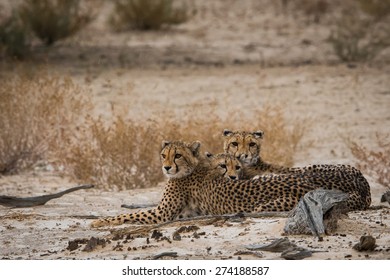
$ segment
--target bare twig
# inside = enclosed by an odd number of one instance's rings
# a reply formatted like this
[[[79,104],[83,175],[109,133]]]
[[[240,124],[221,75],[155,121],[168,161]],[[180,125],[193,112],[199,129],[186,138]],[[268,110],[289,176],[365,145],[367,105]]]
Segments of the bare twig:
[[[263,258],[263,254],[261,252],[253,251],[236,251],[238,252],[234,253],[234,255],[253,255],[259,258]]]
[[[287,217],[289,212],[260,212],[258,213],[240,213],[236,214],[216,215],[200,216],[170,221],[163,223],[159,224],[143,225],[134,225],[130,227],[118,229],[114,229],[110,230],[112,235],[138,234],[148,232],[155,229],[162,228],[168,226],[181,226],[196,223],[200,225],[209,225],[214,223],[220,220],[224,220],[235,219],[239,217],[258,218],[281,217]]]
[[[164,252],[153,256],[152,259],[155,260],[159,259],[166,256],[175,257],[179,256],[177,254],[177,252]]]

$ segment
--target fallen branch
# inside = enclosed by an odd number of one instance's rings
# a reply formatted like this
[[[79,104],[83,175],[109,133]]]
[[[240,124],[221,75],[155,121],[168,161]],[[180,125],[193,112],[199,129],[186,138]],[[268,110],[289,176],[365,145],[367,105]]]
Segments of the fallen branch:
[[[289,212],[260,212],[258,213],[240,213],[236,214],[214,215],[200,216],[189,218],[174,220],[159,224],[143,225],[132,225],[134,226],[118,229],[114,229],[110,230],[110,234],[117,236],[129,234],[136,234],[147,233],[151,231],[156,229],[161,228],[168,226],[181,226],[196,223],[200,225],[209,225],[221,220],[225,220],[241,218],[255,218],[284,217],[282,218],[288,217]]]
[[[326,230],[324,222],[324,218],[325,214],[330,214],[330,211],[336,211],[335,214],[330,216],[333,220],[333,224],[337,225],[337,220],[340,216],[337,210],[341,211],[342,209],[340,205],[348,199],[348,195],[338,190],[329,190],[317,189],[306,194],[299,202],[296,207],[292,210],[291,215],[285,224],[284,231],[287,234],[311,234],[317,236],[321,242]]]
[[[10,196],[0,196],[0,205],[16,208],[31,207],[42,205],[43,205],[50,200],[61,197],[62,196],[68,193],[76,191],[82,189],[89,189],[94,187],[94,185],[90,184],[85,184],[87,185],[82,185],[68,189],[69,190],[62,191],[54,194],[32,197],[28,197],[22,198]]]
[[[168,256],[171,257],[178,257],[178,256],[177,252],[164,252],[153,256],[152,259],[152,260],[156,260],[161,258],[164,257]]]
[[[233,254],[236,255],[253,255],[259,258],[263,258],[263,256],[260,252],[254,251],[245,251],[241,250],[243,251],[238,251],[235,253]]]

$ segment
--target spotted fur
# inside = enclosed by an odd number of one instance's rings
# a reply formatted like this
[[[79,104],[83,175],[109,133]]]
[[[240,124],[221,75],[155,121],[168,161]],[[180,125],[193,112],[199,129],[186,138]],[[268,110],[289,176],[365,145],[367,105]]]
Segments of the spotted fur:
[[[209,172],[209,161],[201,157],[199,153],[199,141],[189,144],[182,142],[163,142],[161,158],[163,172],[168,178],[162,198],[159,204],[154,208],[133,213],[123,214],[115,217],[105,218],[94,221],[91,226],[95,227],[128,223],[155,224],[173,220],[177,218],[185,211],[191,211],[197,215],[218,214],[225,214],[241,212],[278,211],[290,211],[304,194],[316,188],[316,178],[310,180],[300,174],[270,174],[262,176],[256,180],[231,180],[223,178],[213,179],[207,179]],[[334,172],[330,171],[323,174],[328,177],[330,183],[320,186],[326,189],[338,189],[346,192],[349,196],[347,203],[349,210],[360,210],[367,209],[371,203],[369,187],[363,177],[358,179],[348,173],[340,172]],[[364,192],[360,188],[368,188]]]
[[[295,174],[301,176],[316,188],[320,188],[325,186],[338,189],[344,191],[351,191],[355,186],[362,197],[366,198],[364,205],[371,205],[370,187],[367,181],[359,170],[349,165],[336,165],[328,164],[310,165],[302,167],[285,167],[264,162],[260,156],[261,146],[261,141],[264,135],[262,131],[249,132],[247,131],[232,131],[224,129],[223,134],[225,139],[224,146],[225,152],[229,153],[239,158],[242,163],[242,173],[240,179],[246,179],[259,178],[259,176],[270,173],[283,174]],[[354,185],[350,186],[353,181]]]
[[[223,177],[228,179],[237,180],[242,178],[242,164],[238,159],[231,155],[226,153],[221,153],[217,154],[205,153],[210,162],[210,171],[209,178],[214,179]]]
[[[252,132],[244,131],[231,131],[226,129],[223,131],[224,143],[224,149],[225,153],[229,153],[239,159],[243,166],[242,179],[248,179],[252,178],[257,175],[263,175],[269,173],[281,173],[288,170],[288,168],[279,165],[268,163],[262,160],[260,156],[262,141],[264,134],[264,132],[260,130]]]

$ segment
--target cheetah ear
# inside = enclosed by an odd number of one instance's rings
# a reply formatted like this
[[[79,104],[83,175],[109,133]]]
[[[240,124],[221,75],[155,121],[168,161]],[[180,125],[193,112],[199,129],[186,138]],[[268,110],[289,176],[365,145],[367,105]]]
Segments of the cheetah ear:
[[[223,136],[227,137],[232,135],[233,133],[231,130],[225,129],[223,131]]]
[[[163,149],[172,142],[164,140],[163,140],[161,144],[162,149]]]
[[[190,148],[194,156],[198,156],[199,154],[199,149],[201,145],[202,144],[198,141],[193,141],[195,142],[191,143]]]
[[[262,139],[264,135],[264,132],[260,130],[259,130],[257,131],[256,131],[252,133],[255,137],[256,138]]]
[[[209,152],[205,152],[206,157],[208,158],[212,158],[213,156],[214,155]]]

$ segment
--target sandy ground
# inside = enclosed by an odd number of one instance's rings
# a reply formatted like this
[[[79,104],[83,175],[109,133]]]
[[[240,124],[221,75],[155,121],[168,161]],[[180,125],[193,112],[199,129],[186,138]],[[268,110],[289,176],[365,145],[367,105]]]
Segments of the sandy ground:
[[[198,13],[192,20],[167,32],[133,32],[116,34],[109,31],[104,24],[104,12],[91,26],[73,38],[60,43],[50,50],[37,46],[35,62],[28,67],[44,63],[49,70],[71,75],[76,81],[91,88],[92,96],[97,108],[96,114],[108,116],[113,104],[117,110],[125,110],[133,118],[155,117],[166,112],[173,112],[178,116],[190,117],[193,112],[213,107],[221,116],[233,110],[249,116],[257,109],[268,104],[275,104],[282,107],[288,120],[305,119],[309,124],[295,156],[295,166],[317,163],[334,163],[357,164],[345,142],[345,137],[350,137],[371,148],[376,148],[375,133],[388,133],[390,125],[390,69],[388,51],[382,54],[371,64],[339,64],[326,40],[329,32],[325,24],[309,24],[295,14],[286,14],[271,1],[246,1],[214,1],[209,7],[206,1],[197,1]],[[98,189],[82,190],[51,201],[40,207],[13,209],[0,206],[0,259],[151,259],[161,253],[177,252],[177,259],[280,259],[280,253],[264,252],[244,254],[247,245],[270,243],[273,239],[282,237],[286,218],[280,217],[235,219],[210,223],[192,222],[184,226],[195,226],[180,234],[182,240],[174,240],[173,233],[185,224],[172,224],[142,233],[120,236],[111,235],[109,229],[90,229],[89,225],[93,216],[107,216],[132,211],[121,208],[121,204],[157,203],[163,190],[163,184],[149,189],[109,192]],[[341,219],[337,231],[320,241],[314,236],[288,236],[291,241],[314,252],[310,259],[390,259],[390,208],[350,213]],[[24,197],[53,193],[77,185],[72,180],[49,168],[39,168],[17,175],[0,177],[0,194]],[[364,234],[376,237],[377,247],[373,252],[359,252],[351,248]],[[380,202],[380,197],[388,188],[377,183],[374,178],[366,176],[371,186],[373,205],[386,205]],[[2,75],[8,75],[15,65],[4,62],[1,66]],[[134,231],[138,226],[120,226]],[[99,244],[91,247],[96,237]]]

